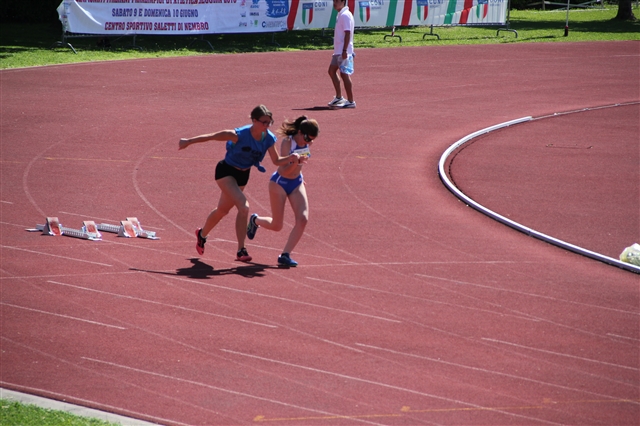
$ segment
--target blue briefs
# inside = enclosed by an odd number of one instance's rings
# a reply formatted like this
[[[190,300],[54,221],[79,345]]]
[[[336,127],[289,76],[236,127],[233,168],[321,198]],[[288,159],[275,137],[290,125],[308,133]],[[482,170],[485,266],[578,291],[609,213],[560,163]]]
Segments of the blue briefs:
[[[296,188],[303,183],[303,177],[301,173],[297,178],[291,179],[284,178],[280,176],[278,172],[274,172],[270,180],[280,185],[285,191],[287,195],[290,195]]]

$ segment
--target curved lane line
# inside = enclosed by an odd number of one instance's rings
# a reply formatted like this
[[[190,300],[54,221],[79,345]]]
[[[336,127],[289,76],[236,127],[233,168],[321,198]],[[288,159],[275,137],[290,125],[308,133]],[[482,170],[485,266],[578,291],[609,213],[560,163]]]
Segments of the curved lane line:
[[[527,116],[485,128],[470,134],[459,140],[448,148],[442,155],[439,162],[438,169],[439,175],[445,186],[461,200],[471,207],[499,222],[511,227],[528,235],[559,247],[590,258],[636,273],[640,274],[640,267],[600,254],[555,238],[525,226],[509,219],[483,206],[472,199],[459,190],[451,181],[445,171],[445,165],[450,154],[464,144],[479,136],[499,129],[533,120],[533,117]]]

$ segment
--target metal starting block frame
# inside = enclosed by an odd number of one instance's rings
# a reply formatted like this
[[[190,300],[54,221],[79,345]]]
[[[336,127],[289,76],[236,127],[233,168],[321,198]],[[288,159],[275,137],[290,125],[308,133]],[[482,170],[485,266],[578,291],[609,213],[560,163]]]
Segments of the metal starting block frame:
[[[81,229],[68,228],[61,225],[57,217],[46,217],[46,224],[38,224],[35,229],[28,229],[28,231],[41,231],[43,234],[55,236],[66,236],[88,240],[98,241],[101,240],[101,236],[96,227],[94,222],[90,221],[84,221]]]
[[[159,239],[155,232],[143,230],[137,218],[131,217],[121,221],[120,225],[115,225],[103,223],[96,225],[94,221],[83,221],[83,227],[79,229],[70,228],[62,226],[57,217],[46,217],[46,224],[38,224],[34,229],[26,229],[29,231],[35,232],[39,231],[46,235],[57,236],[66,236],[88,240],[97,241],[103,240],[100,231],[104,232],[115,233],[121,237],[134,238]]]
[[[121,221],[120,225],[115,225],[103,223],[97,225],[97,229],[104,232],[115,233],[121,237],[134,238],[159,239],[155,232],[143,230],[137,218],[133,217],[130,217],[125,220]]]

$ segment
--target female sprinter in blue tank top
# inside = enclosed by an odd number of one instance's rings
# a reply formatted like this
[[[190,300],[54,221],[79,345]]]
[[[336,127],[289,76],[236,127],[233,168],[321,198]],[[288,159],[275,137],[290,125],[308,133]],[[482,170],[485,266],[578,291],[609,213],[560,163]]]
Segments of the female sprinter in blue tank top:
[[[299,159],[293,159],[279,166],[278,170],[273,174],[269,183],[269,188],[272,217],[263,217],[253,214],[249,220],[247,228],[247,235],[249,239],[253,239],[258,228],[262,227],[275,231],[280,231],[283,226],[285,204],[288,199],[294,212],[295,218],[295,223],[282,253],[278,258],[278,264],[287,267],[295,267],[298,263],[291,258],[290,254],[301,238],[308,221],[309,213],[309,206],[306,190],[301,171],[303,166],[307,162],[310,155],[309,148],[319,133],[319,127],[316,120],[302,116],[293,121],[285,121],[278,130],[284,137],[281,143],[281,153],[299,154]]]
[[[263,105],[259,105],[252,110],[251,117],[252,124],[229,130],[224,130],[194,137],[181,139],[179,143],[179,150],[187,148],[190,144],[212,141],[226,141],[226,157],[217,164],[215,171],[215,180],[222,191],[217,206],[208,216],[203,227],[196,230],[197,243],[195,248],[201,256],[204,252],[204,246],[208,235],[219,222],[235,206],[238,210],[235,224],[238,247],[236,260],[246,262],[252,261],[244,245],[249,211],[249,204],[243,192],[249,178],[251,167],[255,166],[262,172],[266,171],[260,164],[267,151],[274,165],[279,166],[299,161],[299,154],[291,154],[281,157],[275,147],[276,137],[268,128],[273,124],[272,113]]]

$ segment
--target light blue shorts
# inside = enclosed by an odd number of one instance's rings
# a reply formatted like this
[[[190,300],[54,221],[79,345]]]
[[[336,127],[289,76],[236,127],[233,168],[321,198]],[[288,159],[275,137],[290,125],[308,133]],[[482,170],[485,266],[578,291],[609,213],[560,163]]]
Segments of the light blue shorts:
[[[352,75],[354,72],[354,63],[355,51],[353,55],[348,55],[347,59],[343,60],[342,58],[342,54],[337,54],[332,56],[331,65],[339,67],[340,72],[343,74]]]

